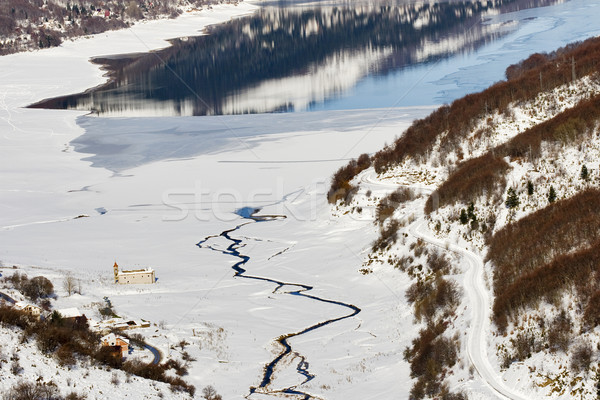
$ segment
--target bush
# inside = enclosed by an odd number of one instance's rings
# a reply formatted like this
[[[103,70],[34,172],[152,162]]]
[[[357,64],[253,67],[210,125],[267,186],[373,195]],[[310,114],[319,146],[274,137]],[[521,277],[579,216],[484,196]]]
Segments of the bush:
[[[559,299],[563,290],[571,287],[576,288],[581,304],[585,308],[594,292],[594,284],[599,284],[598,266],[600,265],[600,241],[596,241],[600,226],[600,189],[587,189],[569,199],[558,201],[503,228],[490,239],[487,260],[492,261],[494,268],[494,291],[495,295],[493,315],[495,323],[502,332],[510,319],[518,316],[520,311],[526,307],[535,305],[542,300],[554,302]],[[593,318],[590,312],[588,321],[592,322]]]
[[[503,158],[494,156],[491,152],[486,155],[469,160],[460,164],[456,170],[438,188],[427,200],[425,208],[425,212],[429,214],[435,210],[436,206],[442,207],[455,204],[460,201],[466,204],[474,201],[476,198],[486,194],[490,197],[494,194],[503,193],[506,185],[504,175],[510,166],[505,162]]]
[[[202,398],[208,400],[222,400],[222,397],[218,394],[213,386],[209,385],[209,386],[204,387],[202,391]]]
[[[599,325],[600,325],[600,291],[596,291],[591,297],[585,310],[584,317],[584,326],[588,329],[592,329]]]
[[[582,344],[575,348],[571,357],[571,368],[574,372],[579,373],[584,371],[588,371],[592,360],[593,352],[590,344],[586,343]]]
[[[334,204],[343,199],[348,204],[356,190],[350,183],[353,178],[362,171],[371,166],[371,160],[368,154],[363,154],[356,160],[352,160],[345,166],[340,167],[337,172],[333,176],[330,189],[328,193],[328,199],[329,203]]]
[[[4,281],[10,283],[16,289],[20,291],[24,295],[34,302],[41,298],[46,298],[54,294],[54,290],[52,282],[43,276],[37,276],[31,279],[28,279],[27,275],[16,272],[11,276],[4,278]]]
[[[87,396],[79,394],[75,392],[70,392],[66,397],[65,395],[65,400],[85,400]]]
[[[517,333],[515,338],[511,340],[512,346],[514,351],[513,355],[513,359],[517,361],[523,361],[528,358],[529,358],[536,352],[541,350],[542,346],[541,342],[537,339],[534,333],[530,331],[521,331]]]
[[[58,399],[58,390],[55,384],[51,383],[45,384],[39,382],[35,384],[28,382],[21,381],[14,386],[3,396],[4,400],[30,400],[53,399]]]
[[[426,396],[432,397],[440,392],[442,389],[440,376],[446,368],[451,367],[457,362],[457,355],[456,344],[450,339],[443,336],[445,329],[445,324],[437,324],[429,324],[426,329],[421,330],[418,337],[412,341],[412,346],[406,349],[404,353],[404,357],[406,361],[410,362],[411,368],[411,377],[418,379],[410,393],[410,398],[420,399]]]
[[[432,272],[438,274],[447,275],[450,271],[450,264],[445,255],[438,251],[433,251],[428,254],[427,263]]]
[[[380,236],[376,239],[372,245],[372,251],[375,252],[380,251],[384,251],[390,248],[397,240],[398,236],[398,232],[400,225],[398,221],[392,219],[387,225],[387,227],[382,227],[380,231]]]
[[[552,352],[561,351],[565,353],[568,352],[571,339],[571,329],[572,331],[571,319],[565,311],[561,310],[560,314],[554,319],[548,330],[548,340],[549,350]]]
[[[37,276],[22,285],[22,293],[33,301],[37,301],[39,298],[43,298],[51,296],[54,292],[54,288],[52,282],[46,278],[42,276]]]
[[[413,190],[409,188],[405,187],[400,187],[393,192],[389,194],[380,201],[377,207],[376,212],[376,220],[379,224],[383,224],[387,218],[393,215],[394,211],[402,204],[408,201],[411,201],[415,199],[415,195]]]
[[[415,317],[418,321],[425,320],[431,323],[438,315],[445,317],[452,313],[458,304],[460,296],[457,284],[440,277],[433,280],[421,280],[410,286],[406,293],[406,297],[409,304],[413,304]]]

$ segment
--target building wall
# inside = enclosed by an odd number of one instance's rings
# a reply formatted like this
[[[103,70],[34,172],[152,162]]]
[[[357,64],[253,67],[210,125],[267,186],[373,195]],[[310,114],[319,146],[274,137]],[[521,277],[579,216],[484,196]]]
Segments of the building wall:
[[[155,276],[154,271],[144,271],[137,273],[130,273],[124,274],[120,273],[118,276],[118,284],[151,284],[155,282]]]

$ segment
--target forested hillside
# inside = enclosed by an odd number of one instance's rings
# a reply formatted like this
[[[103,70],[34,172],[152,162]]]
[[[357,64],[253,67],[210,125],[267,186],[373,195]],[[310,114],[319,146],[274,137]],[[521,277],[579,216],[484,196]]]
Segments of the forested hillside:
[[[45,0],[5,0],[0,3],[0,55],[29,50],[57,46],[61,44],[63,40],[84,35],[100,33],[108,30],[124,28],[139,20],[163,17],[175,17],[184,11],[211,5],[222,1],[203,0]]]
[[[429,235],[444,243],[445,253],[466,257],[465,248],[474,252],[479,260],[492,309],[490,335],[486,343],[489,362],[504,382],[513,378],[511,386],[527,394],[526,398],[569,398],[596,399],[600,388],[600,318],[598,302],[600,298],[600,188],[600,38],[594,38],[544,54],[536,54],[506,70],[506,79],[479,93],[466,96],[417,121],[394,142],[372,156],[364,155],[340,169],[333,178],[328,198],[334,209],[354,214],[370,212],[380,232],[361,271],[366,274],[390,266],[408,275],[414,283],[405,294],[413,306],[417,322],[423,323],[423,315],[427,316],[425,327],[406,354],[416,380],[411,398],[449,397],[447,389],[431,384],[449,374],[462,374],[454,364],[462,358],[472,360],[472,356],[451,333],[460,331],[460,324],[470,324],[468,315],[461,315],[455,282],[460,282],[467,270],[439,269],[424,254],[438,254],[439,248],[410,238],[416,234]],[[452,344],[456,357],[444,363],[434,351],[436,342]],[[418,349],[425,346],[426,358],[437,363],[433,374],[425,368]],[[393,193],[372,195],[374,187],[388,188],[398,186]],[[417,231],[421,218],[429,233]],[[474,306],[463,296],[465,309]],[[367,204],[378,204],[373,210],[367,210]]]

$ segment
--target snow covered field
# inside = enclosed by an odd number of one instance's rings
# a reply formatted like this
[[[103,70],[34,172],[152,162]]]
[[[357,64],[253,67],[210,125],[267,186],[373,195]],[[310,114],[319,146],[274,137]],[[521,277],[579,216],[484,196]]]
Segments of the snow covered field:
[[[315,287],[309,295],[355,305],[362,310],[359,314],[292,339],[293,351],[299,354],[282,362],[266,392],[274,392],[301,384],[307,378],[296,370],[301,356],[306,358],[312,380],[296,389],[329,399],[372,399],[405,398],[411,386],[408,367],[401,355],[417,331],[403,293],[409,280],[398,271],[383,268],[365,276],[359,272],[370,244],[377,234],[366,205],[364,213],[333,216],[325,197],[331,174],[349,159],[365,152],[373,152],[390,142],[415,118],[428,114],[432,107],[198,118],[90,118],[78,112],[20,108],[39,99],[80,91],[103,82],[102,71],[87,61],[90,56],[155,49],[167,45],[164,38],[194,34],[203,26],[252,11],[255,6],[244,2],[237,6],[219,6],[200,15],[187,15],[174,21],[149,22],[121,32],[111,32],[65,44],[58,49],[0,57],[0,244],[0,259],[6,267],[18,265],[30,275],[47,274],[59,289],[58,308],[71,306],[88,307],[108,296],[119,315],[150,320],[154,325],[142,333],[165,354],[178,355],[170,346],[184,339],[189,342],[188,351],[196,359],[186,380],[200,388],[211,383],[226,399],[241,398],[261,383],[264,368],[282,349],[275,343],[278,337],[348,313],[347,308],[288,294],[289,287],[277,291],[273,283],[233,277],[232,265],[239,259],[195,244],[247,222],[230,236],[242,240],[238,251],[250,257],[247,274]],[[155,267],[159,283],[151,286],[115,286],[112,282],[112,266],[115,260],[123,267]],[[244,206],[264,207],[262,214],[287,216],[283,219],[253,223],[233,213]],[[83,295],[68,297],[60,289],[61,275],[69,272],[83,281]],[[221,236],[209,239],[210,247],[225,250],[232,243]],[[146,398],[142,384],[127,397]],[[16,381],[9,378],[0,382],[1,390]],[[490,389],[482,387],[480,398],[490,398]],[[259,389],[251,398],[266,398]]]
[[[59,289],[58,307],[77,306],[84,308],[108,295],[119,315],[145,319],[164,327],[158,338],[145,331],[149,341],[167,354],[169,345],[186,339],[195,358],[188,380],[199,388],[212,383],[225,398],[240,398],[261,382],[263,368],[279,351],[273,339],[345,313],[339,306],[273,292],[275,285],[234,278],[231,268],[235,258],[197,247],[198,241],[244,222],[233,211],[245,205],[259,206],[277,203],[289,194],[285,202],[264,212],[288,215],[286,220],[249,224],[233,234],[245,239],[243,253],[253,257],[246,267],[249,273],[314,286],[311,295],[361,305],[361,315],[298,338],[293,347],[307,357],[314,379],[303,390],[333,398],[346,398],[360,385],[365,391],[384,382],[387,389],[373,391],[375,397],[405,390],[409,374],[400,356],[412,323],[399,288],[402,282],[373,282],[360,276],[361,252],[376,232],[369,221],[331,222],[325,196],[331,173],[351,157],[374,151],[393,138],[416,117],[426,115],[432,108],[329,113],[260,115],[224,118],[182,119],[116,119],[108,121],[83,117],[81,113],[19,108],[40,98],[82,90],[103,80],[97,67],[86,63],[89,56],[115,52],[112,43],[119,42],[119,50],[131,52],[165,44],[157,38],[190,34],[200,25],[252,9],[247,3],[234,8],[216,8],[209,18],[187,16],[173,24],[170,20],[155,24],[160,30],[143,32],[152,22],[124,32],[112,32],[43,52],[15,55],[0,59],[2,80],[2,160],[0,236],[2,244],[0,258],[6,266],[19,265],[30,275],[47,274]],[[106,157],[96,156],[91,161],[108,168],[92,168],[70,144],[89,126],[89,134],[100,132],[98,140],[77,145],[97,146],[103,137],[119,132],[134,136],[137,146],[120,149],[104,146]],[[151,286],[114,286],[111,267],[115,260],[123,267],[150,266],[157,270],[158,284]],[[84,296],[67,297],[60,289],[61,273],[68,272],[83,280]],[[295,361],[276,374],[272,390],[301,383],[304,378],[295,372]],[[215,135],[194,133],[197,126],[212,125],[222,143],[214,142]],[[181,140],[175,149],[171,145],[165,132],[173,132]]]

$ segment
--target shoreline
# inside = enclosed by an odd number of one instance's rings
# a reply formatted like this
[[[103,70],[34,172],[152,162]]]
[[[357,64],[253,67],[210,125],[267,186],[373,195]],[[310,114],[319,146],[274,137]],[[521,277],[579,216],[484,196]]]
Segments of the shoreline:
[[[174,19],[163,19],[143,21],[125,29],[109,31],[94,35],[81,37],[63,43],[57,47],[29,52],[15,53],[0,57],[0,75],[5,77],[5,84],[0,84],[0,93],[5,98],[0,110],[17,109],[53,97],[82,92],[107,82],[109,78],[101,65],[93,63],[92,59],[123,54],[151,52],[169,47],[171,39],[187,36],[200,36],[208,26],[222,23],[255,12],[259,7],[255,1],[244,1],[236,5],[220,4],[208,9],[186,13]],[[43,82],[27,79],[32,76],[46,76],[50,73],[56,77],[50,80],[61,84],[50,84],[46,78]],[[25,86],[28,90],[37,89],[35,95],[23,90]],[[42,85],[28,84],[28,82],[42,83]]]

